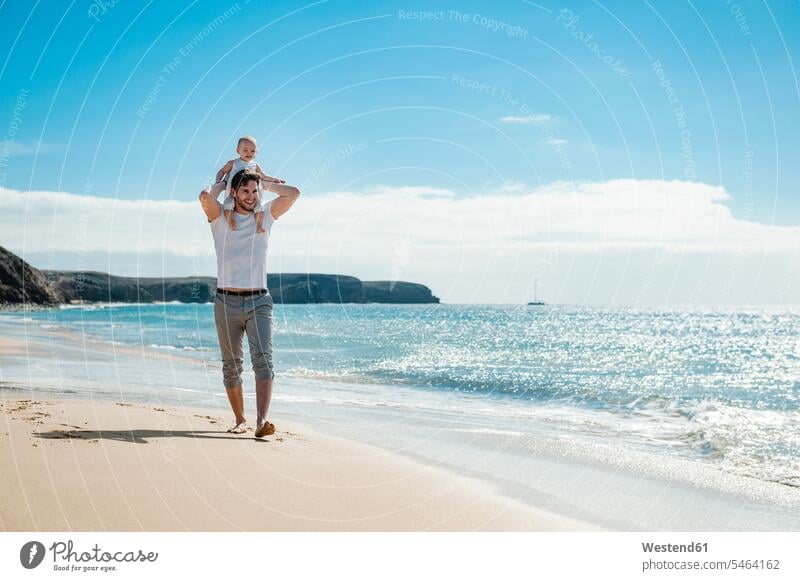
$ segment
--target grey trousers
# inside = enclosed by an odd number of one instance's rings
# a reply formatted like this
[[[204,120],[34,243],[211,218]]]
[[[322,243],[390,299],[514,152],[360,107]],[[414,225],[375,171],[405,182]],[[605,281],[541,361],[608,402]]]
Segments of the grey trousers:
[[[274,379],[272,355],[273,300],[269,293],[246,296],[228,295],[217,292],[214,303],[215,322],[220,345],[223,365],[223,381],[226,388],[238,387],[242,383],[243,359],[243,334],[247,334],[252,366],[256,380]]]

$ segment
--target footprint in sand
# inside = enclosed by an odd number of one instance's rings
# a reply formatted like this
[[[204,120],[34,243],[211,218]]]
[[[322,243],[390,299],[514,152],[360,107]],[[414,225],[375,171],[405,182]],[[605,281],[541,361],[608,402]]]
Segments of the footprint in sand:
[[[202,419],[206,419],[212,424],[218,424],[221,420],[218,418],[214,418],[213,416],[207,415],[201,415],[195,414],[194,417]]]
[[[43,424],[43,418],[49,418],[50,414],[43,412],[34,412],[32,416],[27,417],[23,418],[25,421],[33,423],[37,425]]]

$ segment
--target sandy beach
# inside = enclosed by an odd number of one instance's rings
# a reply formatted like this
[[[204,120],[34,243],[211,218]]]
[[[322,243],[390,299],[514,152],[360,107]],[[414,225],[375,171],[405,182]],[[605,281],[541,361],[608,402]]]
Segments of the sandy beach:
[[[236,435],[226,433],[227,419],[219,410],[54,397],[22,397],[16,389],[6,389],[0,402],[0,527],[5,531],[447,531],[522,531],[597,530],[591,525],[535,509],[492,492],[480,482],[367,445],[321,434],[308,426],[275,418],[277,433],[263,441],[255,440],[252,433]],[[23,341],[2,340],[0,350],[3,357],[36,356]]]
[[[243,435],[227,434],[233,419],[222,387],[219,354],[213,348],[190,352],[143,342],[108,340],[91,333],[91,312],[65,311],[87,327],[63,325],[54,311],[40,316],[12,312],[0,318],[0,530],[219,531],[569,531],[573,530],[656,531],[783,531],[800,529],[796,488],[725,472],[708,463],[643,451],[544,429],[558,408],[547,409],[551,416],[510,418],[496,423],[470,408],[466,395],[445,396],[400,384],[364,385],[279,373],[269,415],[278,432],[265,441],[256,441],[252,431]],[[255,406],[252,374],[245,377],[245,410],[252,423]],[[164,306],[132,311],[150,319]],[[114,332],[127,330],[115,311]]]

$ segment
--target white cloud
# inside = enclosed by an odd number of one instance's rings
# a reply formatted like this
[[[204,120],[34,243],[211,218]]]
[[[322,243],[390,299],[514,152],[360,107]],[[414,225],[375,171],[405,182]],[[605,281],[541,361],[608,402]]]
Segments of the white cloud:
[[[528,189],[525,183],[517,180],[505,180],[500,186],[500,191],[511,193],[515,193],[522,192]]]
[[[559,138],[554,138],[547,140],[547,144],[548,144],[552,146],[558,146],[565,145],[569,142],[565,139]]]
[[[766,256],[789,257],[776,268],[789,269],[800,248],[800,227],[765,225],[734,218],[727,204],[731,198],[722,187],[693,182],[650,180],[613,180],[601,183],[552,183],[529,190],[517,182],[502,184],[495,190],[464,197],[444,188],[376,186],[364,192],[334,192],[301,197],[294,208],[276,223],[270,251],[271,272],[338,272],[368,279],[395,278],[425,283],[446,300],[456,296],[468,301],[467,289],[502,279],[519,290],[529,286],[533,270],[561,267],[577,257],[624,260],[633,253],[653,253],[645,267],[657,269],[662,256],[713,255],[736,262],[737,276],[757,273],[757,262]],[[123,256],[136,256],[136,273],[147,275],[163,273],[179,275],[214,273],[213,249],[209,230],[197,200],[117,200],[58,192],[0,190],[0,245],[27,256],[48,257],[50,267],[71,268],[82,257],[106,257],[96,269],[122,274]],[[493,295],[498,301],[509,292],[505,288]]]
[[[549,114],[531,114],[530,115],[520,116],[505,116],[500,119],[501,122],[511,124],[535,124],[539,125],[550,122],[552,118]]]
[[[442,188],[436,188],[424,186],[388,186],[378,185],[370,188],[370,193],[375,194],[383,195],[383,194],[407,196],[423,198],[437,197],[452,198],[456,197],[456,193],[451,190]]]

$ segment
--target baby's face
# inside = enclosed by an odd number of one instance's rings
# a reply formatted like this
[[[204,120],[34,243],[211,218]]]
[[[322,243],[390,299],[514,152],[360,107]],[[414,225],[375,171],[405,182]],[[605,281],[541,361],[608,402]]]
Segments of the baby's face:
[[[252,143],[248,141],[242,141],[240,145],[238,146],[237,151],[242,159],[245,161],[252,161],[256,156],[258,151],[257,146]]]

